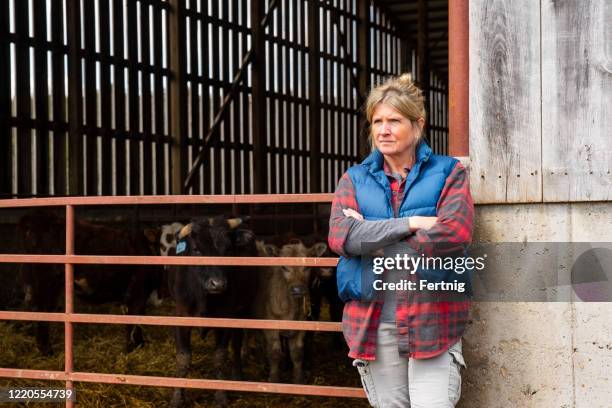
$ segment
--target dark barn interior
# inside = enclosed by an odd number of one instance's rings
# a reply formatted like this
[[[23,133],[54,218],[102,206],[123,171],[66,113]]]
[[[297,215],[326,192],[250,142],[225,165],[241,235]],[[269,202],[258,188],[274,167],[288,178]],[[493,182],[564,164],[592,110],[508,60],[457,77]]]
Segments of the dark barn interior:
[[[0,33],[0,112],[0,153],[1,157],[0,190],[1,197],[33,197],[76,195],[220,194],[332,192],[342,171],[362,158],[367,151],[360,108],[368,89],[389,75],[410,71],[426,92],[428,103],[428,139],[436,152],[448,152],[448,1],[346,0],[324,1],[257,1],[99,0],[80,2],[70,0],[12,1],[2,2]]]

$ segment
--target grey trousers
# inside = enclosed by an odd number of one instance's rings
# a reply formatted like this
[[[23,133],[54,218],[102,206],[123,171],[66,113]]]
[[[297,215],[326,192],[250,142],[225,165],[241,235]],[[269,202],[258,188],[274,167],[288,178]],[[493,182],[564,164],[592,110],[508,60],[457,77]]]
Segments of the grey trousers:
[[[454,408],[460,398],[461,392],[461,367],[466,367],[463,357],[461,340],[456,343],[446,352],[436,357],[428,359],[407,359],[399,356],[397,342],[397,329],[394,323],[380,323],[377,334],[376,361],[354,360],[353,364],[359,371],[364,389],[368,397],[369,402],[372,407],[383,408],[409,407],[414,408]]]

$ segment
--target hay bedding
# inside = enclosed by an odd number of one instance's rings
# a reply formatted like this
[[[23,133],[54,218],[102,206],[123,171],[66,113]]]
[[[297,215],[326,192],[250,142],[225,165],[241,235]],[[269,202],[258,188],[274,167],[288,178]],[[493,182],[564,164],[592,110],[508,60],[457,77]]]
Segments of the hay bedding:
[[[75,371],[160,376],[174,376],[175,358],[173,333],[170,327],[144,326],[145,346],[127,355],[124,350],[125,337],[124,325],[108,325],[78,324],[74,328]],[[63,324],[51,324],[51,335],[55,353],[50,357],[41,356],[37,351],[34,336],[34,324],[26,322],[0,322],[0,367],[57,370],[63,370]],[[77,383],[77,406],[90,408],[124,407],[147,408],[167,406],[172,394],[171,388],[84,383]],[[306,370],[306,384],[359,387],[358,375],[351,366],[345,350],[334,350],[330,333],[315,333],[314,338],[311,368]],[[367,400],[334,398],[291,396],[272,394],[229,392],[230,407],[274,407],[278,406],[295,407],[368,407]],[[212,372],[212,352],[214,348],[214,336],[210,332],[203,340],[197,329],[192,331],[192,367],[189,376],[193,378],[214,378]],[[265,382],[267,375],[263,367],[263,353],[250,353],[243,362],[244,380]],[[205,390],[187,390],[187,396],[193,407],[207,407],[214,406],[213,392]],[[61,387],[63,383],[28,380],[16,380],[0,378],[0,387],[11,386],[22,386]],[[168,304],[147,313],[154,315],[172,315],[172,306]],[[23,404],[10,404],[10,407],[41,407],[59,406],[63,404],[37,403]],[[108,305],[103,311],[99,308],[83,306],[78,311],[96,313],[109,313]],[[289,381],[290,373],[285,372],[282,381]],[[110,313],[120,313],[119,309],[114,306]],[[251,343],[255,338],[250,335]],[[264,348],[260,344],[258,350]]]

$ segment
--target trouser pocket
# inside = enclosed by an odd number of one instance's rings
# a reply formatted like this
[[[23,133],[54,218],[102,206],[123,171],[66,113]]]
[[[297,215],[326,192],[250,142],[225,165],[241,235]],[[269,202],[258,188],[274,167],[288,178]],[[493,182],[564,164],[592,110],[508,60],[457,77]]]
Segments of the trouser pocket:
[[[461,395],[461,386],[462,382],[461,375],[461,368],[467,368],[462,353],[462,344],[460,340],[452,346],[448,351],[451,357],[451,360],[449,372],[449,399],[455,406],[458,402]]]
[[[379,407],[378,400],[368,361],[361,360],[356,358],[353,362],[353,366],[356,367],[360,375],[362,385],[367,396],[369,402],[371,406],[376,408]]]

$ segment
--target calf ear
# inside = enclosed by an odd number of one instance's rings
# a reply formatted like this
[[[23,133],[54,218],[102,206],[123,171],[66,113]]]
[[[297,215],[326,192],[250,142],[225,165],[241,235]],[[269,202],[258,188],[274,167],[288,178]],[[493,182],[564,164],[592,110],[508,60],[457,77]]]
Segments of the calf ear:
[[[256,245],[258,253],[261,256],[267,256],[269,257],[278,256],[279,252],[279,248],[274,245],[270,244],[266,244],[262,241],[257,240],[259,241],[256,241]]]
[[[324,254],[327,250],[327,244],[321,242],[313,245],[312,247],[308,248],[308,255],[314,257],[319,257]]]
[[[144,230],[144,234],[147,240],[151,243],[157,243],[159,239],[160,235],[160,230],[155,228],[148,228]]]
[[[238,227],[242,222],[242,219],[240,218],[230,218],[232,219],[227,219],[227,223],[228,223],[230,229],[234,229]]]

